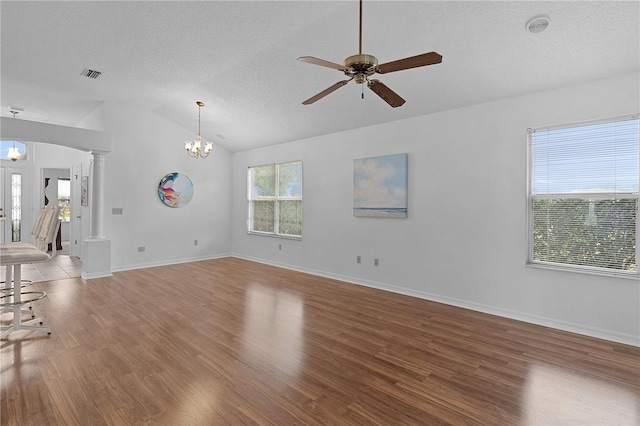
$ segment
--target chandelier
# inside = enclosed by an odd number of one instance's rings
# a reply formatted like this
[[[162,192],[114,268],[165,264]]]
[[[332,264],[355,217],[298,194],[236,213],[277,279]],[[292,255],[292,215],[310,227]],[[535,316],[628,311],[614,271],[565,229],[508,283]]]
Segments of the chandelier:
[[[8,149],[7,157],[10,161],[15,162],[21,158],[21,155],[18,149],[17,147],[16,149],[15,141],[13,141],[13,146]],[[19,111],[15,109],[14,109],[10,109],[10,114],[12,112],[14,120]]]
[[[185,148],[189,156],[195,158],[207,158],[213,149],[213,143],[209,141],[205,142],[203,148],[203,143],[201,138],[200,125],[200,111],[204,104],[203,102],[197,100],[196,104],[198,105],[198,133],[196,138],[192,141],[185,141]]]
[[[7,155],[7,157],[10,161],[15,162],[21,158],[21,155],[18,149],[15,145],[15,140],[13,143],[13,147],[9,147]]]

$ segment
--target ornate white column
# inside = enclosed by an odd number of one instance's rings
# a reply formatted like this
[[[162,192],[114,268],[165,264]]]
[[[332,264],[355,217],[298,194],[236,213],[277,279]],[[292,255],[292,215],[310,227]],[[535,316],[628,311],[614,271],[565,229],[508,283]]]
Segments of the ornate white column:
[[[83,251],[83,266],[82,277],[87,279],[111,276],[111,240],[105,237],[104,232],[104,170],[105,156],[106,152],[98,151],[90,151],[93,156],[91,179],[91,191],[89,195],[89,201],[91,213],[90,222],[90,234],[88,238],[84,240]]]
[[[92,183],[91,185],[92,190],[90,195],[93,201],[90,202],[91,206],[90,232],[89,239],[105,239],[104,232],[104,220],[103,216],[104,212],[104,191],[103,187],[104,177],[104,167],[105,153],[98,151],[91,151],[93,158]]]

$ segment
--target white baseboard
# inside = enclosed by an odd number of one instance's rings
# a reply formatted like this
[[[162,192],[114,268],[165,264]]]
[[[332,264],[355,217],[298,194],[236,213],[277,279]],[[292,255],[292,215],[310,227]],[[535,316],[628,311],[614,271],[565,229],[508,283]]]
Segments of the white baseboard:
[[[508,310],[501,308],[449,297],[428,293],[361,279],[293,265],[237,254],[233,254],[230,256],[260,263],[338,280],[353,284],[374,288],[445,304],[507,318],[574,333],[633,346],[640,347],[640,336],[617,332],[535,315],[526,313]]]
[[[192,262],[222,258],[229,257],[232,255],[225,253],[223,254],[211,255],[177,259],[173,259],[165,261],[160,261],[145,263],[121,266],[112,267],[112,272],[119,272],[129,270],[141,269],[157,267],[162,266],[167,266],[175,264],[187,263]]]
[[[90,273],[82,272],[81,274],[81,278],[87,280],[99,278],[109,277],[113,276],[111,272],[95,273]]]

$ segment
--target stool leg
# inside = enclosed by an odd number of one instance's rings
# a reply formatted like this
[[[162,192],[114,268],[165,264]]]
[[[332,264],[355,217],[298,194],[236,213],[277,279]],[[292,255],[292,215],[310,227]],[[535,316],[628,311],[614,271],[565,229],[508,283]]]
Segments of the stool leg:
[[[5,280],[0,282],[0,290],[2,293],[7,294],[13,291],[13,283],[9,283]],[[26,309],[21,310],[22,314],[28,314],[32,318],[36,318],[36,311],[34,311],[30,301]],[[23,288],[27,287],[33,284],[33,280],[20,280],[20,287]],[[13,312],[13,308],[5,306],[0,307],[0,315],[1,315],[7,312]]]
[[[20,285],[14,285],[14,290],[13,290],[15,306],[14,304],[14,329],[19,331],[21,323],[21,290]],[[21,283],[21,265],[17,263],[14,267],[14,283]]]
[[[6,265],[6,278],[5,285],[7,288],[11,286],[12,280],[13,265]],[[1,339],[8,335],[13,331],[14,331],[15,325],[10,325],[11,326],[2,326],[0,329],[2,331],[0,334],[0,339]],[[15,313],[14,315],[14,324],[15,324]]]
[[[22,323],[21,312],[21,290],[20,285],[16,286],[14,284],[14,312],[13,325],[5,328],[3,327],[2,333],[0,333],[0,340],[15,331],[22,330],[41,331],[51,334],[51,330],[50,327],[44,326],[36,326],[31,324],[39,323],[42,324],[41,318],[36,318]],[[13,273],[15,282],[20,283],[21,281],[21,264],[16,264],[12,266],[14,270]],[[7,283],[11,283],[10,273],[7,273]],[[8,270],[11,266],[7,265]]]
[[[11,265],[8,265],[4,268],[6,269],[5,275],[4,290],[6,291],[10,291],[8,290],[11,286],[12,280],[11,281],[12,274],[12,270]]]

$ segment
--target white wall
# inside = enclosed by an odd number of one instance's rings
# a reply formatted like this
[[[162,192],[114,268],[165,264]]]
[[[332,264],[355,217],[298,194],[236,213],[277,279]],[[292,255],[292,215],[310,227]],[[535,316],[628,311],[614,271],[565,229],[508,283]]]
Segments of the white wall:
[[[640,345],[640,292],[637,280],[537,269],[526,266],[526,128],[610,117],[640,112],[638,73],[610,79],[335,134],[233,154],[233,196],[232,251],[234,255],[358,283],[613,340]],[[246,234],[246,172],[247,166],[303,159],[304,175],[303,241],[294,241]],[[352,159],[405,152],[409,154],[409,219],[356,218],[352,216]],[[380,258],[380,267],[373,267],[373,257]],[[355,264],[356,255],[362,256],[363,264]]]
[[[231,171],[232,161],[230,153],[217,145],[212,155],[206,160],[189,158],[184,150],[184,141],[196,137],[196,127],[192,130],[187,130],[153,113],[112,104],[105,104],[105,128],[112,136],[112,152],[105,156],[104,205],[104,231],[107,238],[111,239],[113,271],[173,263],[224,256],[230,253]],[[157,191],[158,184],[162,177],[171,172],[185,173],[194,183],[194,196],[191,202],[182,208],[170,208],[160,201]],[[124,215],[112,215],[112,208],[122,208]],[[146,247],[144,252],[137,251],[140,246]],[[199,245],[193,246],[196,239]]]

